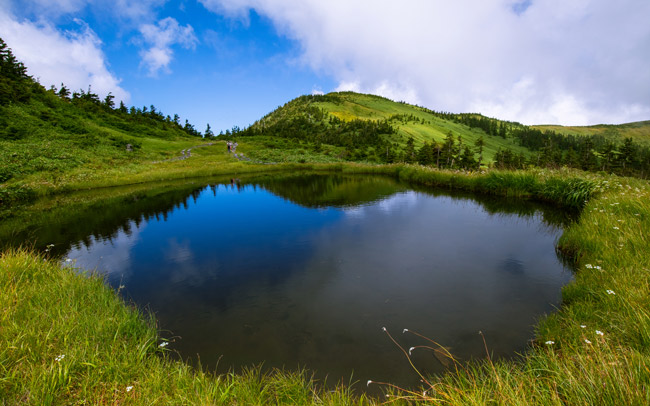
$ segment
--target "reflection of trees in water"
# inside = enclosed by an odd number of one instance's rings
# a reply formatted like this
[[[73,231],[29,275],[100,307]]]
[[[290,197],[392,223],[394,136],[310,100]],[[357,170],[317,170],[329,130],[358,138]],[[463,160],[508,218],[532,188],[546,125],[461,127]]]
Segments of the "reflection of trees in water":
[[[131,226],[139,227],[142,223],[154,218],[158,221],[166,220],[173,211],[182,207],[188,210],[190,197],[195,204],[199,196],[207,187],[216,197],[220,186],[243,191],[251,187],[255,190],[259,187],[296,204],[311,208],[332,207],[351,207],[378,201],[409,189],[435,196],[444,196],[478,203],[491,215],[516,215],[524,219],[539,215],[545,226],[555,229],[577,218],[577,214],[546,205],[519,199],[476,195],[469,193],[407,185],[389,177],[334,174],[299,173],[287,175],[262,175],[200,183],[167,185],[126,193],[117,197],[98,198],[98,193],[88,196],[79,203],[60,206],[39,214],[16,219],[0,226],[0,247],[29,245],[38,250],[44,249],[47,244],[56,244],[52,251],[55,256],[64,254],[74,245],[90,246],[93,240],[111,240],[118,236],[120,231],[128,235],[132,234]],[[100,193],[115,194],[114,188]]]
[[[257,184],[274,194],[299,205],[311,208],[330,207],[346,207],[359,205],[377,201],[407,189],[405,185],[398,183],[394,178],[373,176],[354,176],[337,174],[333,175],[323,174],[297,174],[288,176],[272,177],[254,180]]]
[[[141,191],[123,196],[103,199],[85,203],[78,203],[57,207],[40,214],[36,219],[18,231],[16,221],[3,225],[0,229],[0,243],[4,248],[29,245],[40,251],[48,244],[55,244],[51,251],[54,256],[63,255],[73,246],[91,246],[92,239],[112,241],[121,232],[131,236],[133,224],[138,228],[142,223],[154,218],[166,220],[168,215],[176,209],[183,207],[188,208],[188,200],[191,196],[195,201],[206,185],[194,185]]]

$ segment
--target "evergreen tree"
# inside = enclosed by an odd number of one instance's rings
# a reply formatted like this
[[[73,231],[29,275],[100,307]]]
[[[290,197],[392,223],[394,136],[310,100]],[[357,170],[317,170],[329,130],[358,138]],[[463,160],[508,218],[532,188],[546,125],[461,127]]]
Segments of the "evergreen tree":
[[[479,155],[477,163],[477,169],[480,170],[480,167],[483,160],[483,153],[485,142],[483,136],[481,136],[475,141],[475,145],[478,155]]]
[[[206,138],[210,137],[210,138],[214,137],[214,135],[213,131],[212,131],[209,123],[208,122],[207,127],[204,133],[204,137]]]
[[[15,58],[11,50],[4,41],[0,37],[0,105],[6,104],[12,102],[27,102],[31,96],[31,87],[33,83],[32,79],[27,75],[25,66]]]
[[[69,89],[62,83],[61,82],[61,87],[57,93],[60,98],[66,100],[68,100],[71,94]]]
[[[114,98],[115,98],[110,91],[105,98],[104,101],[104,106],[108,107],[108,108],[112,109],[115,107]]]
[[[447,168],[451,168],[454,164],[455,158],[455,152],[456,150],[454,138],[451,130],[447,135],[442,146],[441,150],[440,163],[443,167]]]
[[[416,161],[416,157],[413,137],[409,137],[407,141],[406,146],[404,152],[404,161],[408,163],[412,163]]]
[[[620,149],[619,161],[624,173],[628,173],[633,167],[637,166],[638,160],[638,155],[639,149],[637,145],[633,142],[632,138],[628,137],[624,139],[623,144]]]
[[[464,146],[463,151],[460,156],[458,162],[459,160],[459,166],[465,170],[475,168],[476,166],[476,161],[473,152],[469,146]]]

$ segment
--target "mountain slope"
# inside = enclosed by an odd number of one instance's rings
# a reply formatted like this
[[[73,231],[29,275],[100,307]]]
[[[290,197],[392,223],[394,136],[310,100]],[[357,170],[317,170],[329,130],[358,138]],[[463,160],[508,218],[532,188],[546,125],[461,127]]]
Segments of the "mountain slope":
[[[650,145],[650,120],[614,125],[601,124],[590,126],[571,126],[549,125],[536,125],[531,127],[545,131],[554,131],[566,135],[586,136],[595,135],[599,135],[614,140],[621,140],[629,137],[638,143]]]

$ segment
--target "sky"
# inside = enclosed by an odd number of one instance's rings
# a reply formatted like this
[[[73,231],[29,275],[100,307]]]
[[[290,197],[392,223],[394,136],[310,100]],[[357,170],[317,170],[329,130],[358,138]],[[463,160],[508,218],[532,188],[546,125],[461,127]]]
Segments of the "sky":
[[[481,113],[487,116],[529,124],[589,125],[604,123],[615,124],[650,119],[650,1],[646,0],[327,0],[0,0],[0,35],[35,78],[47,87],[64,85],[73,90],[90,88],[103,98],[109,92],[129,106],[155,106],[157,110],[189,120],[201,132],[209,124],[217,132],[237,126],[244,127],[297,96],[347,90],[376,94],[440,111]]]

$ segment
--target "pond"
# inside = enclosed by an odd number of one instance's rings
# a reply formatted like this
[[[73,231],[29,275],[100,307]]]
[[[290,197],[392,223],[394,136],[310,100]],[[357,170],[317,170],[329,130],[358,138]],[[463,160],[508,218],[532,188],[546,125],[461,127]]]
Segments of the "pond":
[[[328,383],[375,380],[413,387],[419,379],[402,352],[381,328],[385,328],[405,349],[432,344],[404,328],[436,341],[459,361],[486,357],[485,344],[493,357],[511,357],[526,350],[537,320],[560,306],[560,290],[573,276],[555,251],[555,244],[570,216],[555,208],[525,201],[478,197],[436,190],[423,190],[389,178],[312,174],[295,174],[165,185],[154,188],[107,189],[102,199],[91,193],[65,197],[66,202],[46,202],[28,218],[3,224],[0,235],[4,245],[32,241],[38,250],[55,243],[52,253],[66,265],[97,270],[125,298],[154,313],[173,353],[191,363],[199,359],[205,368],[225,372],[263,363],[263,368],[306,368]],[[415,365],[426,373],[443,373],[449,360],[440,353],[417,347],[412,354]]]

